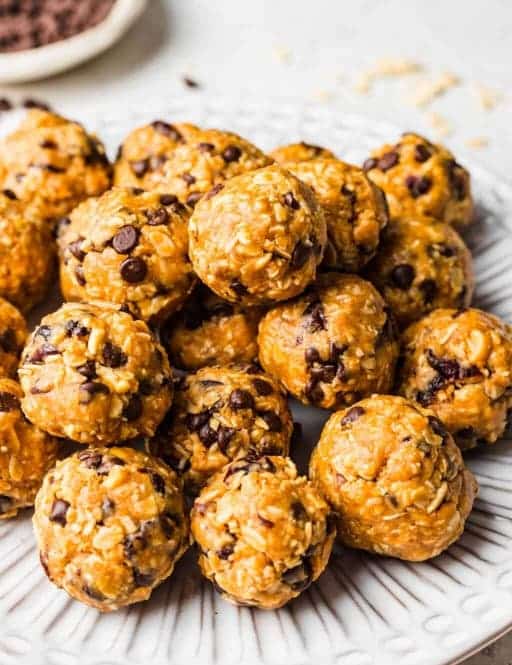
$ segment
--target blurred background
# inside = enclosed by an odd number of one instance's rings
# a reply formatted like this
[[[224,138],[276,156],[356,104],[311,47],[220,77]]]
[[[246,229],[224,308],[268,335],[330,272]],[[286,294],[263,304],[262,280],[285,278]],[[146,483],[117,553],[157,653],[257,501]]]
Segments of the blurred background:
[[[39,100],[78,120],[85,110],[122,115],[125,110],[154,109],[157,116],[169,101],[184,95],[261,102],[269,106],[284,101],[296,104],[325,105],[340,113],[360,113],[371,120],[392,122],[402,130],[415,130],[448,144],[461,159],[477,161],[510,182],[512,170],[512,2],[508,0],[372,0],[299,2],[295,0],[148,0],[146,8],[114,45],[89,61],[63,73],[42,80],[13,84],[0,84],[0,97],[16,105],[27,98]],[[468,665],[512,665],[512,638],[505,638],[467,661]],[[0,0],[0,43],[8,44],[10,38],[1,28],[21,3]],[[0,81],[10,77],[11,65],[0,55]],[[69,55],[59,55],[63,67]]]

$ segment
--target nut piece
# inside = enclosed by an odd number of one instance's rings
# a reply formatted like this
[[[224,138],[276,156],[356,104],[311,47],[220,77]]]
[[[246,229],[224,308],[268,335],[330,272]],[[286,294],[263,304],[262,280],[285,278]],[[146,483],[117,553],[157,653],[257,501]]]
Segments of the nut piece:
[[[112,304],[65,304],[57,311],[44,317],[30,338],[23,352],[19,375],[24,394],[22,405],[25,415],[40,428],[52,434],[86,444],[97,442],[112,443],[140,436],[152,436],[170,406],[172,399],[172,374],[164,350],[157,342],[145,323],[118,309]]]
[[[399,392],[433,411],[443,422],[462,450],[481,445],[495,443],[507,426],[507,412],[512,406],[512,327],[490,313],[472,309],[438,309],[407,328],[402,337],[402,348],[403,360],[398,378]]]
[[[384,234],[377,255],[367,268],[365,275],[380,291],[390,306],[400,326],[404,327],[436,308],[445,307],[465,307],[470,304],[474,289],[474,281],[471,254],[458,233],[448,225],[431,218],[408,217],[391,221]]]
[[[80,202],[91,196],[97,196],[110,187],[111,169],[103,145],[94,135],[88,134],[80,124],[43,110],[35,109],[29,111],[18,129],[0,142],[0,189],[10,191],[26,205],[28,214],[52,222],[66,215]]]
[[[381,231],[389,221],[386,200],[382,192],[367,176],[362,169],[335,159],[316,159],[314,160],[287,164],[288,169],[312,188],[325,214],[328,241],[323,263],[326,267],[357,273],[374,255],[378,245]]]
[[[198,128],[194,125],[187,123],[177,123],[171,124],[162,120],[156,120],[149,124],[138,128],[130,132],[119,147],[114,169],[114,185],[121,186],[130,186],[150,190],[157,188],[162,183],[162,173],[164,164],[170,157],[178,146],[186,141]]]
[[[249,363],[257,359],[258,353],[257,340],[258,326],[263,310],[255,307],[244,309],[237,305],[221,299],[203,285],[199,284],[185,305],[168,323],[162,331],[162,340],[168,352],[172,365],[186,370],[196,370],[204,366],[225,365],[235,362],[242,363]]]
[[[31,424],[24,417],[20,407],[22,391],[18,383],[10,379],[1,378],[0,383],[0,519],[10,518],[16,515],[19,509],[33,505],[36,494],[42,482],[45,473],[55,462],[57,454],[57,445],[55,439]]]
[[[326,423],[310,461],[310,475],[338,515],[338,536],[345,545],[411,561],[421,561],[438,555],[461,535],[477,490],[477,484],[471,472],[465,468],[460,451],[440,421],[428,411],[400,397],[375,395],[347,409],[334,413]]]
[[[189,494],[196,494],[212,475],[230,461],[248,454],[263,455],[287,455],[293,426],[291,416],[285,396],[276,381],[253,365],[204,368],[193,375],[189,375],[178,384],[172,409],[149,446],[149,451],[162,459],[183,476],[185,488]]]
[[[289,392],[304,403],[331,409],[340,408],[374,392],[388,392],[392,387],[394,370],[398,352],[398,344],[393,318],[381,296],[370,283],[356,276],[328,273],[320,276],[300,298],[276,306],[265,315],[260,323],[258,340],[260,361],[265,370],[277,378]]]
[[[33,522],[42,565],[49,579],[76,599],[105,613],[149,598],[151,591],[170,575],[189,543],[189,527],[179,480],[174,472],[162,463],[141,452],[128,448],[88,448],[60,462],[47,475],[37,497]]]
[[[71,223],[63,229],[59,237],[61,290],[66,299],[84,301],[101,300],[122,305],[139,318],[156,323],[165,319],[182,305],[196,282],[188,256],[188,219],[190,211],[173,196],[115,187],[98,198],[86,201],[73,211],[70,217]]]
[[[298,595],[317,579],[327,565],[335,536],[334,524],[330,517],[328,505],[314,486],[305,477],[299,476],[292,461],[284,457],[273,456],[260,458],[248,457],[233,462],[215,475],[196,500],[191,515],[192,533],[200,549],[199,564],[204,575],[210,579],[224,598],[236,604],[254,606],[264,609],[279,608]]]
[[[269,303],[290,298],[301,293],[315,277],[317,266],[321,261],[326,240],[326,231],[324,215],[309,187],[279,166],[272,166],[230,179],[223,188],[206,196],[196,207],[189,223],[190,255],[196,273],[217,295],[231,302],[239,302],[246,306]]]
[[[328,149],[320,146],[304,142],[299,142],[280,146],[271,151],[268,155],[278,163],[287,167],[292,163],[321,159],[336,159],[336,155]]]
[[[383,146],[372,153],[362,166],[368,175],[385,193],[392,217],[428,215],[458,227],[467,226],[473,219],[473,203],[471,194],[469,173],[456,161],[452,153],[441,145],[432,143],[417,134],[405,133],[397,144]]]
[[[49,229],[30,216],[30,212],[23,203],[16,199],[14,193],[0,194],[0,234],[2,238],[0,245],[0,295],[8,300],[25,312],[43,300],[54,277],[55,245]]]
[[[26,340],[28,333],[26,322],[21,313],[12,305],[1,297],[0,299],[0,377],[15,377],[20,355]]]

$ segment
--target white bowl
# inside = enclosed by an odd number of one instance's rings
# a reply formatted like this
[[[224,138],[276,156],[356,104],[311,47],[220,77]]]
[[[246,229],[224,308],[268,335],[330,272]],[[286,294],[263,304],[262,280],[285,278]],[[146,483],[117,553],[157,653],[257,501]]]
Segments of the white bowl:
[[[69,38],[45,46],[18,52],[0,54],[0,83],[16,83],[48,77],[71,68],[99,54],[114,44],[127,30],[142,13],[147,4],[147,0],[116,0],[108,16],[96,26]]]

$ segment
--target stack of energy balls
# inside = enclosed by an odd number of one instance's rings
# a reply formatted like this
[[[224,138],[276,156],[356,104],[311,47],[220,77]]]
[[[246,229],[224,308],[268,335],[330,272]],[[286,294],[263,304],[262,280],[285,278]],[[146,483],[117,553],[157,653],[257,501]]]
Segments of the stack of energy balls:
[[[35,502],[34,526],[43,566],[50,580],[84,603],[106,612],[147,598],[194,540],[202,572],[226,598],[240,604],[276,609],[298,595],[325,570],[336,535],[342,544],[415,562],[436,556],[461,535],[478,487],[460,451],[495,442],[504,430],[512,396],[512,329],[495,316],[469,307],[473,291],[472,257],[457,231],[470,223],[473,211],[468,173],[447,150],[411,133],[375,151],[362,168],[340,161],[330,150],[302,143],[280,147],[267,155],[237,134],[159,121],[133,131],[122,144],[112,168],[101,143],[76,123],[36,109],[0,147],[1,229],[0,259],[0,364],[5,378],[0,380],[0,510],[4,518]],[[312,455],[309,479],[299,474],[289,455],[294,427],[286,395],[331,412]],[[22,314],[44,299],[58,251],[63,306],[44,317],[29,338]],[[75,454],[56,462],[63,439],[82,445]]]

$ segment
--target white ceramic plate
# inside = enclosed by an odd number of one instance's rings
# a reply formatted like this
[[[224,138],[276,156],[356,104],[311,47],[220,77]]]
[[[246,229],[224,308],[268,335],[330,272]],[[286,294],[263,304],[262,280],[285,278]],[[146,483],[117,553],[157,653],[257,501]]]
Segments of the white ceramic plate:
[[[427,563],[412,564],[341,549],[334,553],[326,573],[300,597],[282,610],[267,612],[235,607],[222,600],[200,576],[191,551],[179,565],[173,576],[156,591],[149,602],[106,616],[73,601],[47,581],[37,560],[29,514],[0,525],[0,665],[36,665],[171,665],[331,665],[446,665],[460,660],[512,627],[512,450],[505,440],[484,452],[467,456],[482,488],[462,539],[441,556]],[[303,139],[322,143],[336,150],[341,157],[359,164],[372,147],[398,135],[396,129],[319,108],[245,106],[207,102],[195,95],[162,109],[137,114],[79,118],[103,137],[113,155],[117,144],[132,127],[157,118],[189,121],[236,130],[267,149],[284,141]],[[476,304],[512,320],[512,188],[470,163],[480,219],[466,236],[474,253],[478,282]],[[303,423],[309,450],[327,413],[298,407],[295,416]],[[297,457],[302,466],[308,453],[304,449]]]
[[[34,49],[16,52],[0,54],[0,83],[16,83],[35,80],[51,76],[76,66],[104,51],[115,43],[141,14],[147,4],[147,0],[117,0],[110,12],[102,22],[92,28],[67,39]]]

